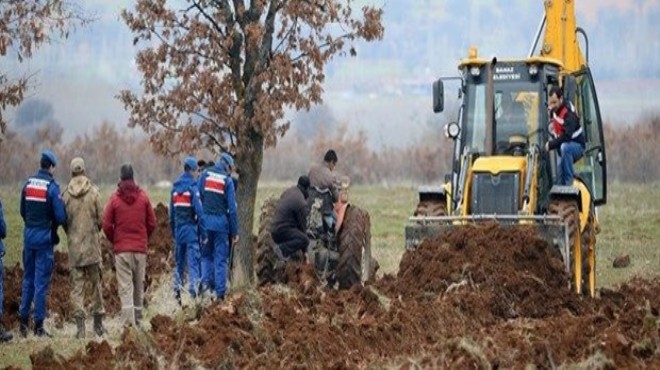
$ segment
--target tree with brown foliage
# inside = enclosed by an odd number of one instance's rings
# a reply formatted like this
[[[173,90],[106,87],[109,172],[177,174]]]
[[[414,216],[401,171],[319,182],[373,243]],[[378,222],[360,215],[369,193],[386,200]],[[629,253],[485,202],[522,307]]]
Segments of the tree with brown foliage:
[[[33,52],[42,45],[51,43],[55,39],[68,37],[70,31],[77,26],[87,24],[91,20],[84,17],[81,12],[73,3],[60,0],[0,0],[0,58],[4,60],[11,57],[13,51],[18,62],[31,57]],[[0,141],[6,130],[6,123],[1,113],[8,107],[19,105],[23,99],[33,75],[11,76],[8,71],[0,70]]]
[[[253,282],[251,241],[257,185],[261,172],[264,147],[276,146],[277,140],[289,129],[289,122],[283,122],[285,108],[306,109],[321,102],[325,75],[323,69],[327,62],[336,55],[356,54],[353,43],[361,39],[368,41],[381,39],[384,31],[381,22],[382,10],[368,5],[362,8],[360,14],[354,14],[350,0],[189,0],[186,7],[179,9],[163,0],[138,0],[133,10],[124,10],[122,16],[135,35],[134,44],[142,43],[146,47],[137,54],[136,62],[142,74],[142,94],[138,95],[130,91],[121,91],[119,98],[130,113],[129,127],[139,126],[150,135],[152,144],[161,153],[172,154],[193,151],[201,147],[234,152],[241,179],[238,190],[240,242],[234,253],[238,270],[233,273],[242,282]]]

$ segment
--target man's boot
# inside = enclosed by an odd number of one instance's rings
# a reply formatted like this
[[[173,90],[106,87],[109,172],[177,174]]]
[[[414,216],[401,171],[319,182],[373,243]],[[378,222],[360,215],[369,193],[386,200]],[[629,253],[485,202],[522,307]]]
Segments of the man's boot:
[[[51,338],[53,337],[50,333],[45,330],[43,320],[38,320],[40,321],[35,321],[34,335],[40,337],[46,337]]]
[[[27,316],[26,318],[20,317],[20,333],[21,337],[26,338],[27,338],[28,332],[28,328],[29,324]]]
[[[3,342],[7,342],[12,340],[13,339],[13,335],[9,332],[5,330],[4,325],[3,327],[1,323],[0,325],[0,343]]]
[[[102,314],[95,314],[94,317],[94,331],[96,335],[100,337],[107,333],[107,332],[103,326],[102,322],[103,316]]]
[[[84,317],[75,317],[77,329],[76,338],[80,339],[85,338],[85,321]]]
[[[140,310],[136,309],[135,312],[135,321],[136,327],[141,329],[142,327],[141,322],[142,324],[142,319],[143,317],[141,308]]]

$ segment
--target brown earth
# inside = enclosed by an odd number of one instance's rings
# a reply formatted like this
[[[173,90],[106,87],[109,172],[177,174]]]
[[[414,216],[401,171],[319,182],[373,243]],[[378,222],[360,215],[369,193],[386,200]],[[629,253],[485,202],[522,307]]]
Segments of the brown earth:
[[[424,243],[414,252],[405,252],[397,276],[388,275],[367,287],[358,286],[342,291],[329,290],[308,279],[308,266],[287,266],[290,288],[270,286],[229,296],[227,301],[211,305],[194,321],[182,322],[163,316],[153,317],[148,338],[139,341],[126,334],[116,352],[122,353],[139,348],[145,357],[134,359],[140,367],[156,366],[156,356],[175,367],[190,367],[199,363],[208,368],[226,367],[299,368],[317,367],[343,368],[400,366],[404,368],[428,367],[455,368],[525,368],[529,363],[544,368],[575,364],[581,367],[622,368],[660,367],[660,277],[653,280],[635,279],[616,289],[601,289],[597,299],[580,298],[570,292],[559,254],[536,236],[531,228],[513,231],[493,224],[463,228]]]
[[[173,259],[172,255],[173,243],[169,226],[168,208],[160,202],[155,208],[157,219],[157,226],[149,241],[149,248],[147,258],[147,273],[146,277],[147,301],[152,283],[158,279],[160,275],[171,270],[173,265]],[[72,320],[72,305],[70,301],[70,294],[72,287],[70,279],[68,261],[68,254],[55,251],[55,265],[52,276],[47,302],[49,315],[54,318],[56,327],[62,328],[65,322]],[[20,303],[22,278],[23,271],[18,263],[12,267],[5,268],[4,288],[5,292],[5,313],[2,318],[2,322],[7,328],[16,329],[19,323],[18,312]],[[111,244],[103,238],[102,247],[103,270],[102,268],[103,293],[106,315],[111,316],[119,312],[121,306],[118,295],[117,284],[114,268],[114,257]]]

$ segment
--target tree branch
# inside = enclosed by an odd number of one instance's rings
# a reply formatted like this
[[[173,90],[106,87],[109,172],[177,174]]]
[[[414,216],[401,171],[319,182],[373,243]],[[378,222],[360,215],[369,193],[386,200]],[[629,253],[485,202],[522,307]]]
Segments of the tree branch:
[[[344,39],[348,39],[352,36],[354,36],[350,33],[349,33],[342,35],[334,39],[330,42],[326,42],[322,44],[319,44],[318,47],[320,49],[333,45],[338,41]],[[299,60],[309,55],[307,54],[309,53],[302,53],[297,56],[291,59],[292,63]]]

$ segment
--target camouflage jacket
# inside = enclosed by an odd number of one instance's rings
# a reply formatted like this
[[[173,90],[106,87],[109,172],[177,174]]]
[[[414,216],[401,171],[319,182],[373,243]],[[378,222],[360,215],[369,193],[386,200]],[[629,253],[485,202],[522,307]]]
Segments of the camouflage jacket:
[[[71,267],[80,267],[101,262],[100,231],[102,227],[103,215],[103,206],[98,188],[83,174],[72,178],[63,192],[62,197],[65,205],[67,217],[66,231],[68,239],[69,263]]]

